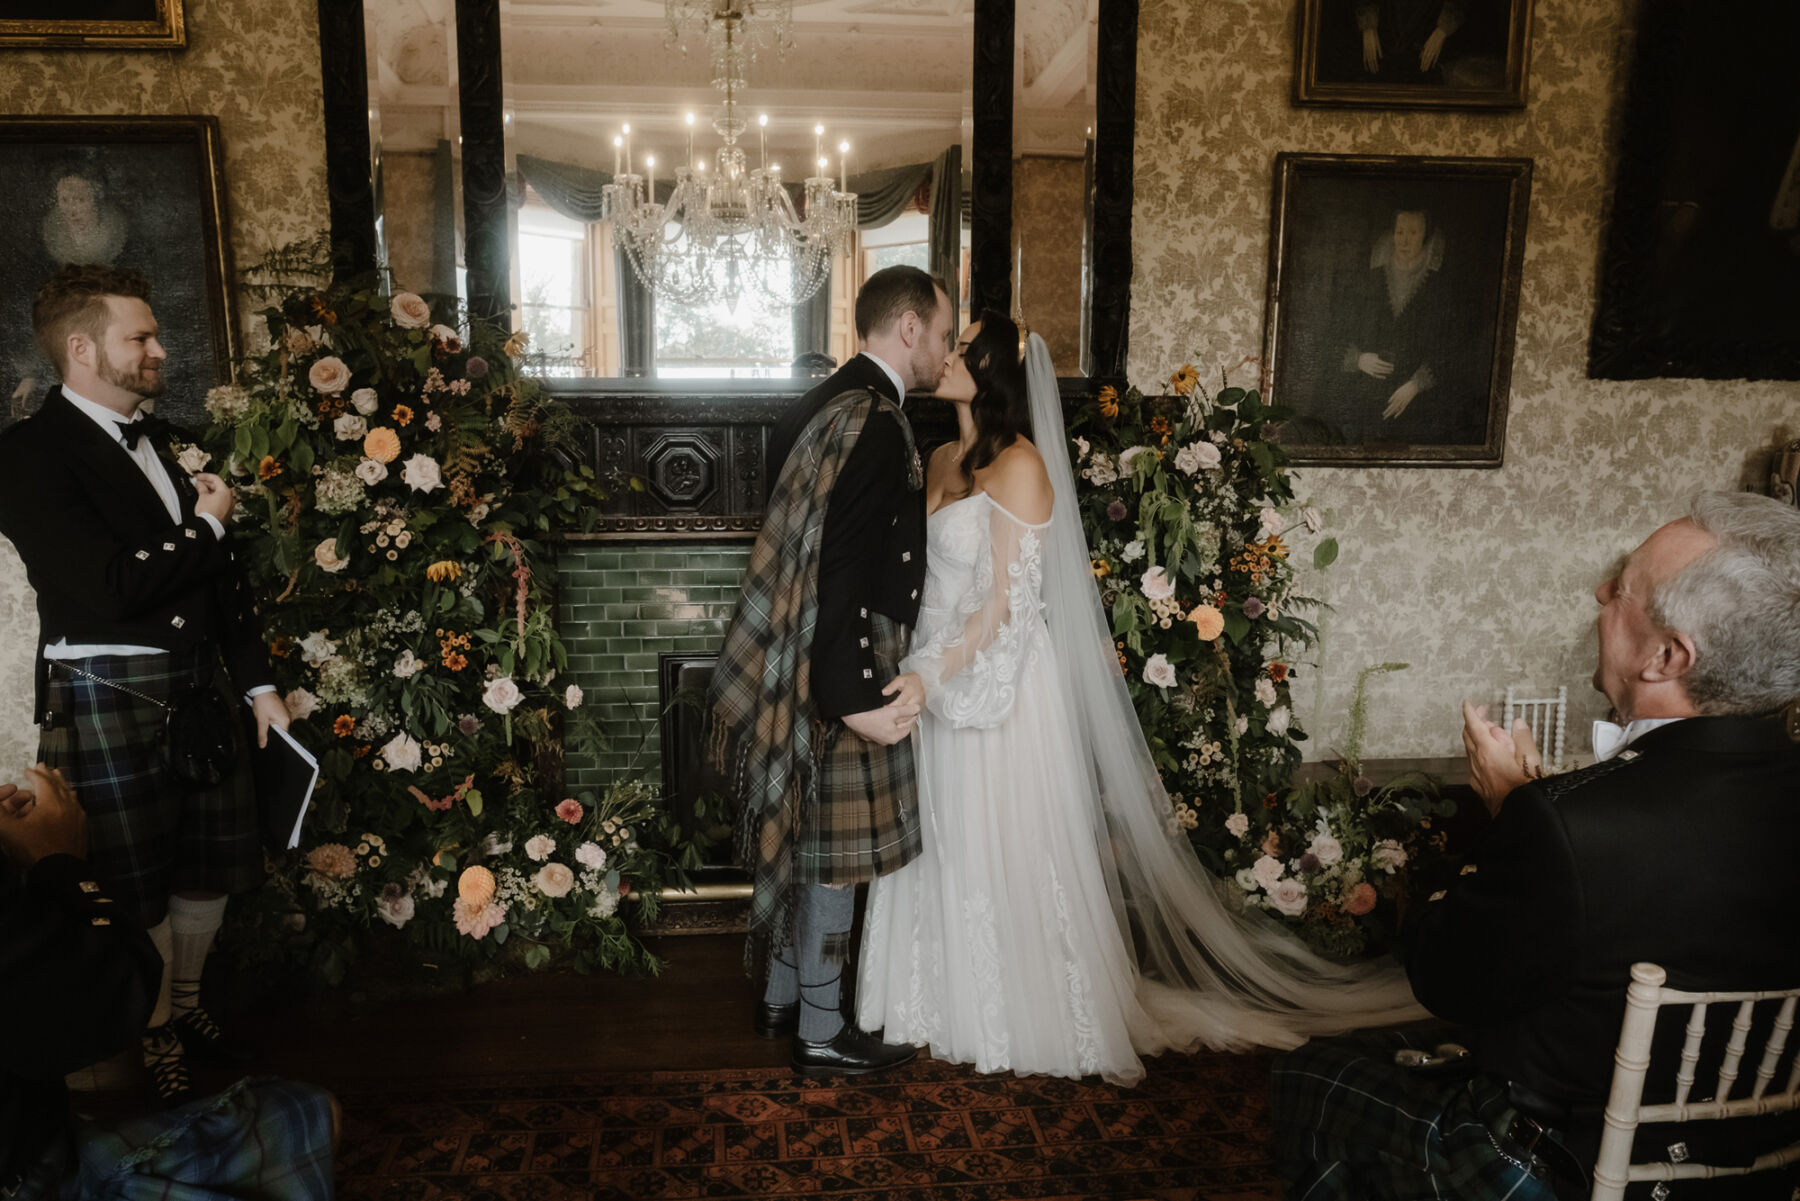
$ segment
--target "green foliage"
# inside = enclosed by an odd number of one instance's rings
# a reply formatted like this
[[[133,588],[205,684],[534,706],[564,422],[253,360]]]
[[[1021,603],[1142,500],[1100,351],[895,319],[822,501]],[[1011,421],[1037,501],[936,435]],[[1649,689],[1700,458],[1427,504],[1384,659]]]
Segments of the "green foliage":
[[[478,320],[461,332],[434,322],[455,305],[381,293],[370,280],[327,285],[317,244],[283,249],[257,271],[271,346],[242,367],[240,384],[213,390],[206,400],[212,423],[200,448],[240,491],[240,553],[259,597],[273,664],[295,721],[292,732],[320,758],[320,778],[299,849],[273,861],[270,883],[246,917],[255,941],[329,984],[343,978],[362,931],[387,931],[423,962],[483,966],[500,953],[530,968],[566,954],[583,970],[654,970],[635,934],[664,884],[681,884],[698,851],[648,782],[623,778],[595,795],[571,799],[544,790],[560,773],[561,746],[599,737],[580,690],[559,679],[568,666],[550,595],[556,543],[595,512],[604,491],[580,457],[578,420],[519,372],[524,340]]]
[[[1194,368],[1184,365],[1161,395],[1106,387],[1071,420],[1071,456],[1082,479],[1079,498],[1097,580],[1111,617],[1119,660],[1172,805],[1171,826],[1185,831],[1198,856],[1217,873],[1234,879],[1246,904],[1283,916],[1309,942],[1330,954],[1353,956],[1385,941],[1408,876],[1403,868],[1422,846],[1437,806],[1435,790],[1414,780],[1363,791],[1358,768],[1295,790],[1290,785],[1306,736],[1293,717],[1292,689],[1318,632],[1303,615],[1319,603],[1296,592],[1291,544],[1318,536],[1324,520],[1312,506],[1296,502],[1287,453],[1277,438],[1286,411],[1263,404],[1259,392],[1227,385],[1208,400]],[[1310,560],[1321,571],[1337,558],[1338,542],[1329,537],[1316,540]],[[1366,701],[1360,679],[1352,727],[1360,747]]]

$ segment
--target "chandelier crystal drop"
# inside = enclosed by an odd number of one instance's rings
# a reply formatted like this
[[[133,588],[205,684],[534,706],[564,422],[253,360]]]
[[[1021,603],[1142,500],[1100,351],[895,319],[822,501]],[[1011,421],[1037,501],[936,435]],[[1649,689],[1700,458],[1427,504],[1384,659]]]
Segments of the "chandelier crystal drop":
[[[792,0],[666,0],[672,33],[679,30],[677,10],[689,16],[704,11],[716,78],[724,100],[711,125],[722,140],[712,172],[693,156],[690,113],[687,160],[674,170],[674,189],[665,202],[656,201],[654,157],[645,156],[645,174],[638,174],[631,157],[628,130],[615,140],[615,180],[603,189],[604,212],[637,277],[657,296],[684,306],[722,300],[733,310],[744,295],[753,294],[772,306],[790,307],[808,300],[828,282],[833,259],[849,247],[856,225],[856,195],[847,190],[847,171],[835,182],[826,172],[821,127],[815,127],[815,173],[804,180],[802,204],[797,208],[777,166],[768,165],[765,149],[760,166],[752,169],[739,140],[749,127],[738,108],[747,57],[760,38],[782,46]],[[773,14],[772,28],[759,32],[748,19]]]

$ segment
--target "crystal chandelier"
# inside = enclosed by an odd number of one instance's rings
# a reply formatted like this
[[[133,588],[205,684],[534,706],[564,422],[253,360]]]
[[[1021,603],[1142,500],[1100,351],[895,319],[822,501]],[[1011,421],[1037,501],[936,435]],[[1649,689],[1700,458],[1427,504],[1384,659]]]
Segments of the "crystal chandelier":
[[[746,63],[760,38],[783,46],[792,0],[667,0],[672,35],[682,29],[677,15],[704,11],[713,52],[714,81],[724,100],[712,124],[722,140],[713,172],[693,154],[693,114],[688,115],[687,161],[676,168],[674,190],[665,203],[655,200],[655,157],[645,156],[645,174],[635,173],[628,125],[615,140],[614,182],[603,188],[604,214],[639,279],[657,296],[684,306],[722,300],[734,310],[743,295],[754,294],[772,306],[791,307],[813,296],[829,279],[832,260],[849,247],[856,223],[856,195],[847,190],[846,143],[840,143],[840,178],[834,182],[826,172],[821,127],[815,127],[815,174],[805,179],[803,204],[797,209],[777,166],[767,163],[766,117],[760,118],[761,165],[752,170],[739,140],[749,126],[737,109]],[[747,18],[774,13],[770,26],[759,31]]]

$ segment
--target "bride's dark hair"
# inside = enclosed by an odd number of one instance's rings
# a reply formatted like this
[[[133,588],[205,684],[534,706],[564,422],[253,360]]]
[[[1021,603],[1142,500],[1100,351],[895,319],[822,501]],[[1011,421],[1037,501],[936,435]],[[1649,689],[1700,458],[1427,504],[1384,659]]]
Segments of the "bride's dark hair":
[[[970,409],[976,432],[975,441],[960,463],[966,493],[974,489],[974,472],[992,463],[999,453],[1020,437],[1029,439],[1031,423],[1025,373],[1022,361],[1019,326],[1006,315],[986,309],[978,315],[980,330],[963,353],[963,360],[977,388]]]

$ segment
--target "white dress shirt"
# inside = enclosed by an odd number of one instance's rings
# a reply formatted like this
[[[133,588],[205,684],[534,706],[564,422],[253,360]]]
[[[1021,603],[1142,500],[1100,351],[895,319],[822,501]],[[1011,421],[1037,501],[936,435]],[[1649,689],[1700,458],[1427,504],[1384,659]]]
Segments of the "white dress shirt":
[[[890,365],[878,356],[865,350],[860,353],[880,366],[894,384],[899,405],[903,408],[907,394],[907,390],[898,372]]]
[[[1616,756],[1634,741],[1651,730],[1685,718],[1664,718],[1660,719],[1635,719],[1621,727],[1615,723],[1603,720],[1593,721],[1592,744],[1596,763],[1604,762]]]

